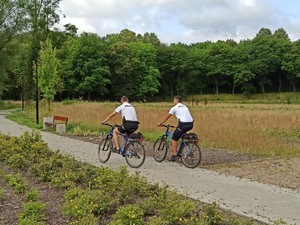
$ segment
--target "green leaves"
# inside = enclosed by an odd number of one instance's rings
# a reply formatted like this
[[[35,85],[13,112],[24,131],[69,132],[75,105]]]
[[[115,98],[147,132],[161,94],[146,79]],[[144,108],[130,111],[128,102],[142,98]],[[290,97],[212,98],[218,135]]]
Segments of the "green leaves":
[[[43,43],[41,43],[40,60],[40,64],[38,72],[39,78],[39,86],[43,94],[43,97],[48,100],[49,105],[49,111],[50,109],[50,101],[52,101],[53,100],[56,93],[56,86],[60,79],[58,75],[58,68],[59,62],[56,56],[57,52],[55,48],[53,50],[52,44],[50,39],[48,39]]]
[[[117,42],[113,44],[108,47],[108,57],[110,61],[110,65],[112,74],[112,90],[115,94],[116,97],[121,97],[119,96],[126,95],[135,99],[143,99],[147,96],[152,95],[158,92],[159,83],[160,73],[156,66],[157,55],[155,49],[152,44],[145,43],[138,41],[140,42],[132,42],[128,43],[122,42]]]
[[[67,55],[64,59],[61,70],[64,70],[64,82],[68,91],[69,91],[75,95],[81,95],[87,96],[88,100],[90,100],[93,93],[103,95],[109,92],[107,87],[110,83],[110,72],[105,57],[105,44],[96,34],[88,33],[83,33],[79,38],[75,39],[69,39],[67,43],[69,48],[65,49],[62,49],[62,51],[66,51]]]

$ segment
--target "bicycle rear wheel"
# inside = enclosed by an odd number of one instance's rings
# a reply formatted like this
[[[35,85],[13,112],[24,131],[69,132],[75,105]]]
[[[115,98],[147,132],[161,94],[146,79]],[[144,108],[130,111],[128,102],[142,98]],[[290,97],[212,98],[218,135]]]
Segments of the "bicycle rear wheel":
[[[98,157],[100,162],[102,163],[106,163],[109,159],[111,155],[111,153],[113,146],[112,140],[107,137],[103,139],[100,142],[98,149]]]
[[[125,151],[125,159],[126,161],[129,166],[134,168],[138,168],[144,164],[145,158],[146,155],[144,147],[139,141],[130,141],[128,145],[126,147],[124,151]]]
[[[162,162],[166,157],[169,149],[169,145],[166,139],[164,138],[160,138],[156,140],[153,146],[153,155],[154,159],[158,162]]]
[[[198,144],[197,144],[192,141],[185,141],[185,144],[183,144],[180,150],[181,154],[181,158],[182,162],[186,167],[191,168],[195,168],[200,164],[201,160],[201,150]]]

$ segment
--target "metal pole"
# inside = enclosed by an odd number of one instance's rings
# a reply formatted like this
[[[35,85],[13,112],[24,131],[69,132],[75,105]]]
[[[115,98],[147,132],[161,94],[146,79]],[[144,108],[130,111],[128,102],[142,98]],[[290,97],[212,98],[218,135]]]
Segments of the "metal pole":
[[[35,70],[36,74],[36,124],[39,124],[39,93],[38,78],[38,48],[35,48],[36,57],[35,62],[36,66],[35,64],[36,67],[35,68],[36,72]]]

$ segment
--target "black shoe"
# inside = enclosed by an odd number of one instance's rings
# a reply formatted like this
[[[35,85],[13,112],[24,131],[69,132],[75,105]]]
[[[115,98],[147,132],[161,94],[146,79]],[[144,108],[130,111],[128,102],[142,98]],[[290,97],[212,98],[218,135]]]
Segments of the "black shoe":
[[[120,150],[120,154],[124,157],[126,156],[126,154],[124,150],[123,151],[122,153]]]
[[[120,150],[116,149],[118,148],[113,148],[112,152],[115,153],[120,153]]]
[[[178,156],[177,155],[173,155],[169,160],[169,162],[176,162],[178,160]]]

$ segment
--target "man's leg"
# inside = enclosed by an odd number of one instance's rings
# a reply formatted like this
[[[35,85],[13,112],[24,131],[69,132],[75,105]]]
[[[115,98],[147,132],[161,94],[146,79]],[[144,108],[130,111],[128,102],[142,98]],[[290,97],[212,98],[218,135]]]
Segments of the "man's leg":
[[[113,134],[113,138],[115,145],[116,149],[119,150],[120,148],[119,140],[119,136],[120,132],[119,132],[118,128],[115,128]]]
[[[178,141],[172,140],[172,152],[174,156],[178,154],[177,153]]]

